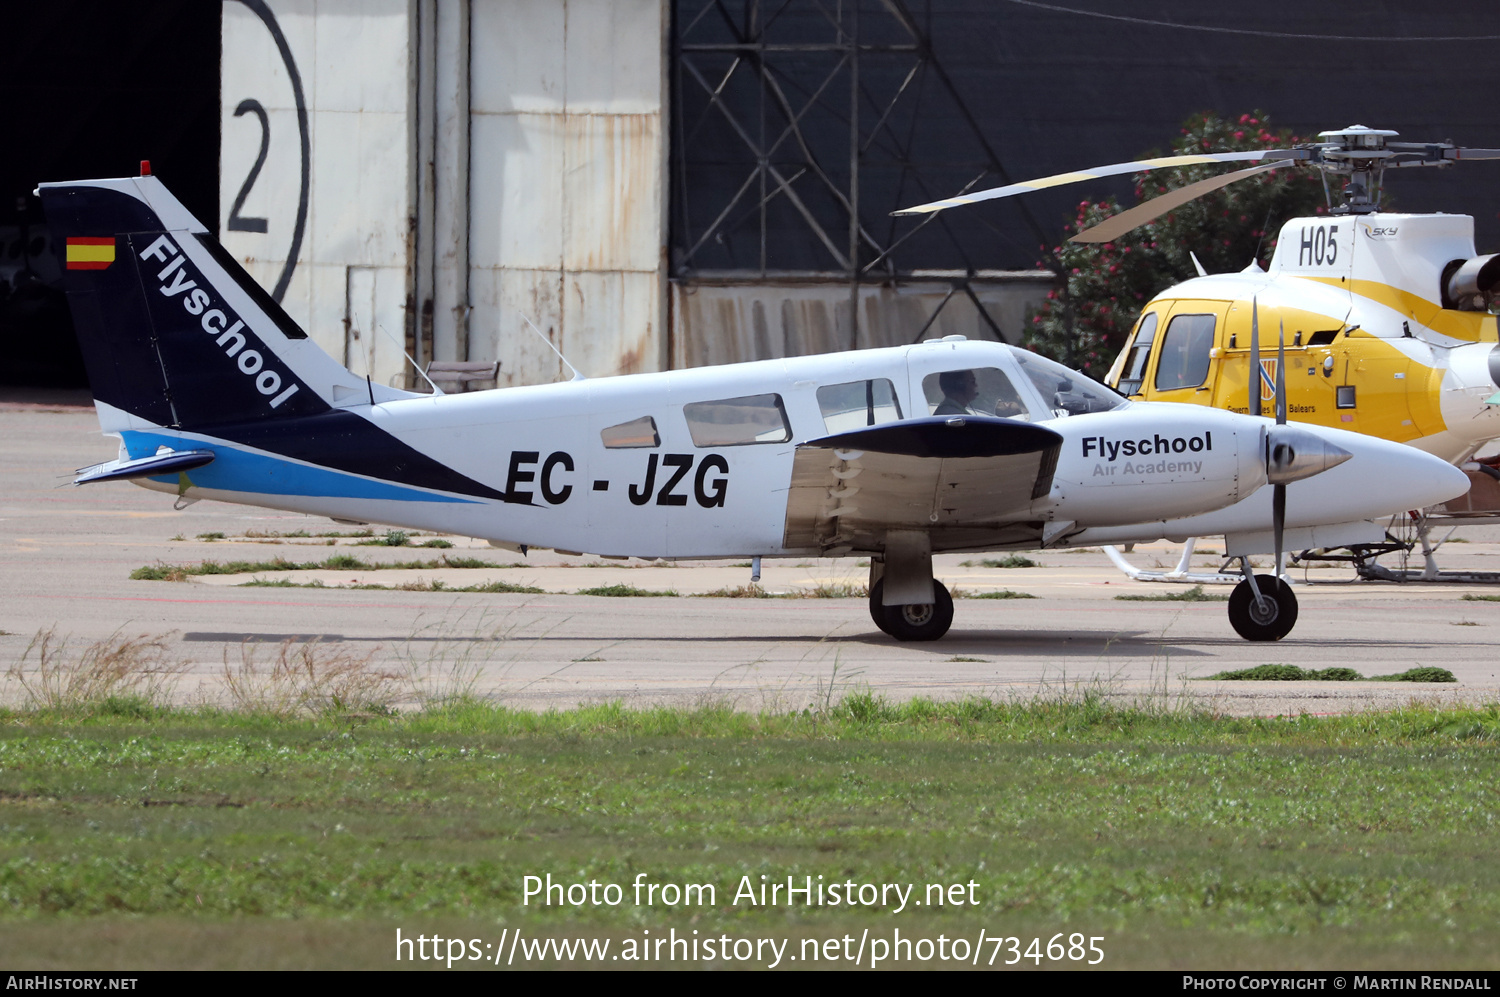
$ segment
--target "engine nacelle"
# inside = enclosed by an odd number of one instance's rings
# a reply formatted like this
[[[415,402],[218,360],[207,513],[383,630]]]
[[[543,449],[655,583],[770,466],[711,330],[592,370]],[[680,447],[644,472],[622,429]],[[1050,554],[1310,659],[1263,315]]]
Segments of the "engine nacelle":
[[[1500,287],[1500,253],[1464,260],[1454,260],[1445,266],[1442,278],[1442,304],[1444,308],[1472,311],[1484,311],[1488,309]]]

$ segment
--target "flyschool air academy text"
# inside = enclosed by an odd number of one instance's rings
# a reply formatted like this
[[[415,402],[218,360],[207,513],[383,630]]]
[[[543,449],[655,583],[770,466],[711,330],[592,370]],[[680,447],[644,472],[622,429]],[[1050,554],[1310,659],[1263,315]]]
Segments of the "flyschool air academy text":
[[[1085,459],[1094,458],[1101,459],[1112,464],[1121,457],[1156,456],[1160,455],[1211,452],[1213,448],[1211,432],[1206,431],[1200,436],[1167,438],[1161,435],[1137,439],[1114,440],[1101,436],[1081,437],[1082,454]],[[1127,460],[1121,469],[1126,475],[1145,474],[1200,473],[1202,466],[1202,460],[1161,460],[1149,462],[1138,462]],[[1114,475],[1116,468],[1097,464],[1093,473],[1094,477]]]

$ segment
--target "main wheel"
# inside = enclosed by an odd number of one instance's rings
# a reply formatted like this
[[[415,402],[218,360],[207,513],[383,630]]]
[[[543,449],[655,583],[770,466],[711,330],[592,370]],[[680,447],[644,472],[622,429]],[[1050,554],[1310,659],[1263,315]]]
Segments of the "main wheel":
[[[954,611],[951,596],[941,582],[933,580],[935,602],[931,604],[914,604],[891,606],[882,606],[883,579],[877,581],[870,591],[870,609],[872,617],[882,631],[902,641],[930,641],[943,637],[951,626]]]
[[[1265,600],[1263,605],[1257,601],[1248,580],[1242,581],[1232,591],[1228,605],[1229,620],[1236,632],[1249,641],[1272,641],[1281,639],[1293,629],[1298,615],[1297,600],[1290,587],[1273,575],[1255,575],[1256,582]]]

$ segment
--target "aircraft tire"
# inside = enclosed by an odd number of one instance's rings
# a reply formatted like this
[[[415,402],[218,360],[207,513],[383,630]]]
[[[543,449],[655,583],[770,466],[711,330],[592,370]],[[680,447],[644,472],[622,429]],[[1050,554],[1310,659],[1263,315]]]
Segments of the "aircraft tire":
[[[1273,605],[1267,616],[1260,612],[1248,580],[1240,582],[1231,593],[1228,605],[1228,612],[1231,625],[1240,636],[1251,641],[1274,641],[1284,638],[1293,628],[1298,618],[1298,605],[1295,595],[1286,583],[1272,575],[1255,575],[1257,584]]]
[[[871,616],[882,631],[901,641],[929,641],[938,639],[945,635],[951,626],[954,610],[951,596],[943,583],[933,579],[935,603],[928,605],[881,606],[883,579],[877,581],[871,589],[869,596]]]

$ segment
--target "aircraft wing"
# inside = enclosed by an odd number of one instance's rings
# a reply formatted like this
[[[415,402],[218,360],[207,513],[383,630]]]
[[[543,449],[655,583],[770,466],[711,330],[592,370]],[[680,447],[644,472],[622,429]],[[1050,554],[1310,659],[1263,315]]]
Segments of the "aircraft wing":
[[[967,547],[988,542],[1022,541],[1039,532],[1040,524],[1023,524],[1018,521],[1032,500],[1049,493],[1063,437],[1054,431],[1019,420],[982,416],[961,416],[903,420],[808,441],[797,447],[787,507],[785,546],[792,548],[851,546],[861,549],[881,549],[887,529],[924,530],[931,534],[933,550]]]

